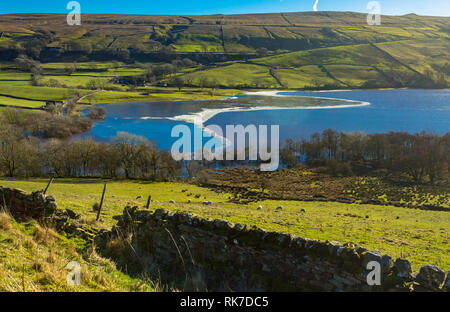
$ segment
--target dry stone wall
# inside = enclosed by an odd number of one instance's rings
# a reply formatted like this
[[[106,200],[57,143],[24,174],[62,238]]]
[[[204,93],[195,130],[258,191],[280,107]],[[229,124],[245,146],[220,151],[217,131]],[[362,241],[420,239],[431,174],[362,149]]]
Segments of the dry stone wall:
[[[127,237],[130,249],[128,254],[141,270],[159,276],[166,281],[177,281],[189,290],[236,291],[421,291],[448,291],[449,277],[443,270],[431,265],[423,266],[418,275],[412,273],[410,263],[404,259],[394,259],[377,251],[370,251],[352,244],[340,244],[336,242],[312,240],[285,233],[269,232],[254,226],[235,224],[221,220],[206,219],[193,214],[159,209],[154,212],[138,210],[137,207],[126,207],[122,216],[115,217],[119,222],[112,232],[106,233],[97,237],[97,243],[107,251],[108,242]],[[381,286],[369,286],[367,282],[367,262],[376,261],[381,265]]]
[[[46,225],[56,228],[59,232],[63,232],[67,234],[77,236],[87,240],[93,241],[94,237],[102,231],[91,226],[78,222],[81,216],[69,209],[62,210],[57,208],[57,203],[53,197],[44,195],[42,191],[37,191],[30,194],[20,189],[5,188],[0,186],[0,209],[6,209],[17,221],[27,221],[32,219],[37,220]]]
[[[54,198],[51,196],[46,196],[41,192],[37,191],[30,194],[22,190],[18,189],[0,187],[0,207],[6,208],[17,219],[37,219],[54,215],[57,210],[57,205]]]

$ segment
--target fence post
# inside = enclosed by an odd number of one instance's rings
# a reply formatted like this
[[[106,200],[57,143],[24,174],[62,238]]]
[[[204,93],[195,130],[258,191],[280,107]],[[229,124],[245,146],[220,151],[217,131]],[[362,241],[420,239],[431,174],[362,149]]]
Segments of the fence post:
[[[97,215],[96,221],[98,221],[100,217],[100,215],[102,208],[104,200],[106,190],[107,186],[107,182],[106,184],[105,182],[103,191],[100,204]]]
[[[152,196],[150,194],[148,197],[147,203],[145,207],[147,209],[149,209],[151,201]]]
[[[46,187],[43,193],[45,195],[47,191],[52,183],[54,179],[54,177],[52,177]]]

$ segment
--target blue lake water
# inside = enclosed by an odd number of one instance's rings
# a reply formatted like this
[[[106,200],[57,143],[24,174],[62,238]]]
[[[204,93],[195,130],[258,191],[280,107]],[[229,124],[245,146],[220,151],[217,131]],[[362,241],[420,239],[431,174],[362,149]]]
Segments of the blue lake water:
[[[143,136],[157,143],[160,148],[168,149],[178,139],[171,137],[172,127],[183,123],[193,129],[197,120],[202,119],[205,125],[217,125],[225,129],[225,125],[280,125],[280,140],[305,138],[314,133],[329,128],[344,132],[361,131],[368,133],[385,133],[391,131],[403,131],[413,133],[424,131],[430,131],[440,134],[450,132],[450,90],[400,90],[373,90],[310,92],[279,92],[285,97],[253,95],[230,99],[226,101],[170,102],[123,103],[115,104],[100,104],[107,109],[107,119],[97,123],[91,131],[76,137],[91,137],[98,141],[107,141],[121,131]],[[232,111],[236,107],[240,107],[240,110]]]

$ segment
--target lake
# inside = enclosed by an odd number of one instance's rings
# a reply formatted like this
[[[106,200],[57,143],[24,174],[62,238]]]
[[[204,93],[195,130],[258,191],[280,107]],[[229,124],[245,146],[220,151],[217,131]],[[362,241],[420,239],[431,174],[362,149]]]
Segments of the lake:
[[[243,96],[231,97],[223,101],[171,102],[153,102],[101,104],[107,110],[107,118],[103,121],[96,123],[91,131],[75,137],[91,137],[97,141],[108,141],[120,131],[124,131],[145,137],[156,142],[161,149],[168,149],[178,138],[171,138],[172,127],[181,124],[188,125],[191,129],[201,126],[201,121],[206,125],[217,125],[225,129],[225,125],[280,125],[280,141],[290,138],[295,139],[305,138],[313,133],[330,128],[343,132],[362,131],[369,133],[385,133],[391,131],[401,131],[414,133],[426,130],[441,134],[450,133],[450,90],[423,90],[398,89],[394,90],[368,90],[312,92],[305,91],[293,92],[269,92],[253,93]]]

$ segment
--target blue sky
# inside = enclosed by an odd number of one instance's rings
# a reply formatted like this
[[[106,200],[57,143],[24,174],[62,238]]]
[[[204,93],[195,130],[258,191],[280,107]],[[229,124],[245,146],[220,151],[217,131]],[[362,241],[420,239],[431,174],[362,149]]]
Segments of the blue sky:
[[[141,1],[127,0],[77,0],[81,5],[82,13],[138,14],[193,14],[229,14],[250,13],[283,12],[312,11],[315,0],[188,0],[149,0]],[[412,13],[423,15],[450,16],[450,0],[386,0],[380,1],[382,14],[397,15]],[[14,1],[2,0],[0,7],[0,14],[11,13],[67,13],[66,6],[69,0],[28,0]],[[319,0],[318,11],[348,11],[367,12],[366,6],[369,0]]]

